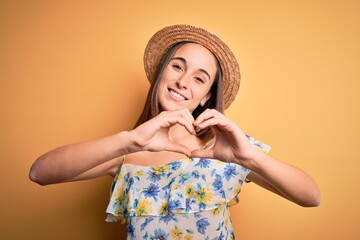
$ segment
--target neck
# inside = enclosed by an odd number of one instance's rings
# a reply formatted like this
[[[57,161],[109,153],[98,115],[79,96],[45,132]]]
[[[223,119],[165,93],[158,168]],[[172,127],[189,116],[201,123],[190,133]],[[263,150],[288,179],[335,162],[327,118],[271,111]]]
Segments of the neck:
[[[173,126],[169,129],[169,137],[172,141],[177,142],[189,137],[194,136],[188,132],[185,127],[182,126],[178,124],[177,124]]]
[[[183,126],[177,124],[177,125],[172,126],[169,130],[169,137],[171,141],[181,144],[188,147],[190,150],[202,148],[204,144],[203,143],[199,138],[195,135],[190,134]]]

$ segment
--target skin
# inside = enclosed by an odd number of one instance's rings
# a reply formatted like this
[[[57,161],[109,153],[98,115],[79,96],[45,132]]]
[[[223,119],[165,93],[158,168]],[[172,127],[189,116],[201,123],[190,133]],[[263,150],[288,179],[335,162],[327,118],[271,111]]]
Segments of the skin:
[[[248,178],[258,185],[283,197],[299,205],[308,207],[320,205],[320,193],[316,184],[310,176],[300,169],[275,159],[252,147],[245,135],[236,123],[214,109],[207,109],[196,119],[190,114],[199,104],[203,104],[210,98],[209,91],[216,73],[216,66],[214,56],[205,48],[195,43],[187,43],[178,49],[166,67],[159,86],[158,99],[163,110],[159,115],[130,131],[122,131],[110,136],[92,141],[59,147],[39,157],[34,163],[30,171],[30,179],[42,185],[95,178],[104,175],[114,176],[121,163],[122,156],[127,155],[126,164],[151,165],[159,165],[188,157],[206,157],[239,164],[251,170]],[[204,149],[203,144],[196,136],[196,132],[207,127],[212,127],[216,137],[215,145],[209,149]]]
[[[170,59],[169,63],[164,70],[162,78],[159,85],[158,94],[159,103],[163,109],[170,110],[175,110],[187,108],[191,113],[199,104],[203,106],[210,97],[210,93],[209,92],[214,80],[216,73],[216,62],[212,53],[205,48],[197,44],[189,43],[179,48]]]

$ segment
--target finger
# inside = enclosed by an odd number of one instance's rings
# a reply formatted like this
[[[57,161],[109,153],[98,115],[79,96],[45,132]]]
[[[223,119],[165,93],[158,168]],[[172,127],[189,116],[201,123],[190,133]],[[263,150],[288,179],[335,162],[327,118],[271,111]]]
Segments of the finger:
[[[179,110],[179,112],[180,116],[186,120],[191,126],[192,130],[193,128],[193,132],[195,135],[195,129],[193,125],[194,121],[195,121],[192,115],[188,109],[181,109],[183,110]]]
[[[168,127],[177,124],[179,124],[186,128],[188,132],[192,134],[195,134],[195,131],[194,126],[185,119],[178,115],[176,116],[170,116],[166,117],[167,124],[166,125],[168,126],[162,126],[164,127]]]
[[[217,127],[217,128],[229,131],[231,131],[232,127],[231,123],[229,120],[220,118],[211,118],[202,122],[196,126],[195,127],[196,130],[198,131],[202,129],[204,129],[208,127]]]
[[[194,124],[197,124],[203,121],[208,118],[209,118],[210,111],[209,107],[208,109],[204,110],[195,120]]]
[[[225,116],[218,111],[214,109],[206,109],[205,111],[198,116],[194,123],[195,127],[196,126],[204,121],[205,121],[211,118],[225,118]]]
[[[180,110],[181,115],[188,120],[191,124],[195,121],[194,118],[191,113],[187,108]]]
[[[214,158],[214,154],[212,149],[197,149],[192,151],[191,152],[191,157],[202,158]]]
[[[182,110],[168,111],[164,111],[160,113],[160,116],[171,119],[175,119],[176,117],[183,118],[187,123],[186,125],[190,126],[186,128],[190,128],[192,129],[188,132],[195,134],[195,130],[193,126],[194,119],[192,115],[188,109],[180,109]],[[181,121],[182,123],[184,122],[182,121]],[[183,123],[182,125],[184,125]]]
[[[167,117],[170,116],[179,116],[183,118],[188,121],[188,122],[192,124],[194,121],[194,119],[192,115],[188,109],[187,108],[183,109],[172,111],[164,111],[159,114]]]

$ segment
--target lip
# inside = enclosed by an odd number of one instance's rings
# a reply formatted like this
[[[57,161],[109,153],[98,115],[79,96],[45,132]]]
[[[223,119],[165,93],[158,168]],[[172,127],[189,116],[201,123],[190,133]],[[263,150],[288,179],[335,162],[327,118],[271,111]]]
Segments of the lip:
[[[188,100],[188,98],[182,94],[177,91],[173,90],[175,89],[169,88],[168,87],[168,91],[170,95],[173,99],[177,101],[181,101]]]

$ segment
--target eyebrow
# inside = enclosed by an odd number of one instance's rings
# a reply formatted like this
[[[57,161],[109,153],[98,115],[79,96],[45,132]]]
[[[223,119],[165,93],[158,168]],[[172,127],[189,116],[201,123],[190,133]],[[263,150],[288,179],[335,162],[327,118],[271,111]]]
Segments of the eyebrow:
[[[186,59],[182,57],[174,57],[170,59],[170,61],[173,60],[179,60],[183,62],[185,64],[187,63]],[[198,70],[206,75],[207,75],[207,76],[209,79],[210,81],[211,78],[209,73],[204,69],[201,68],[199,69]]]

